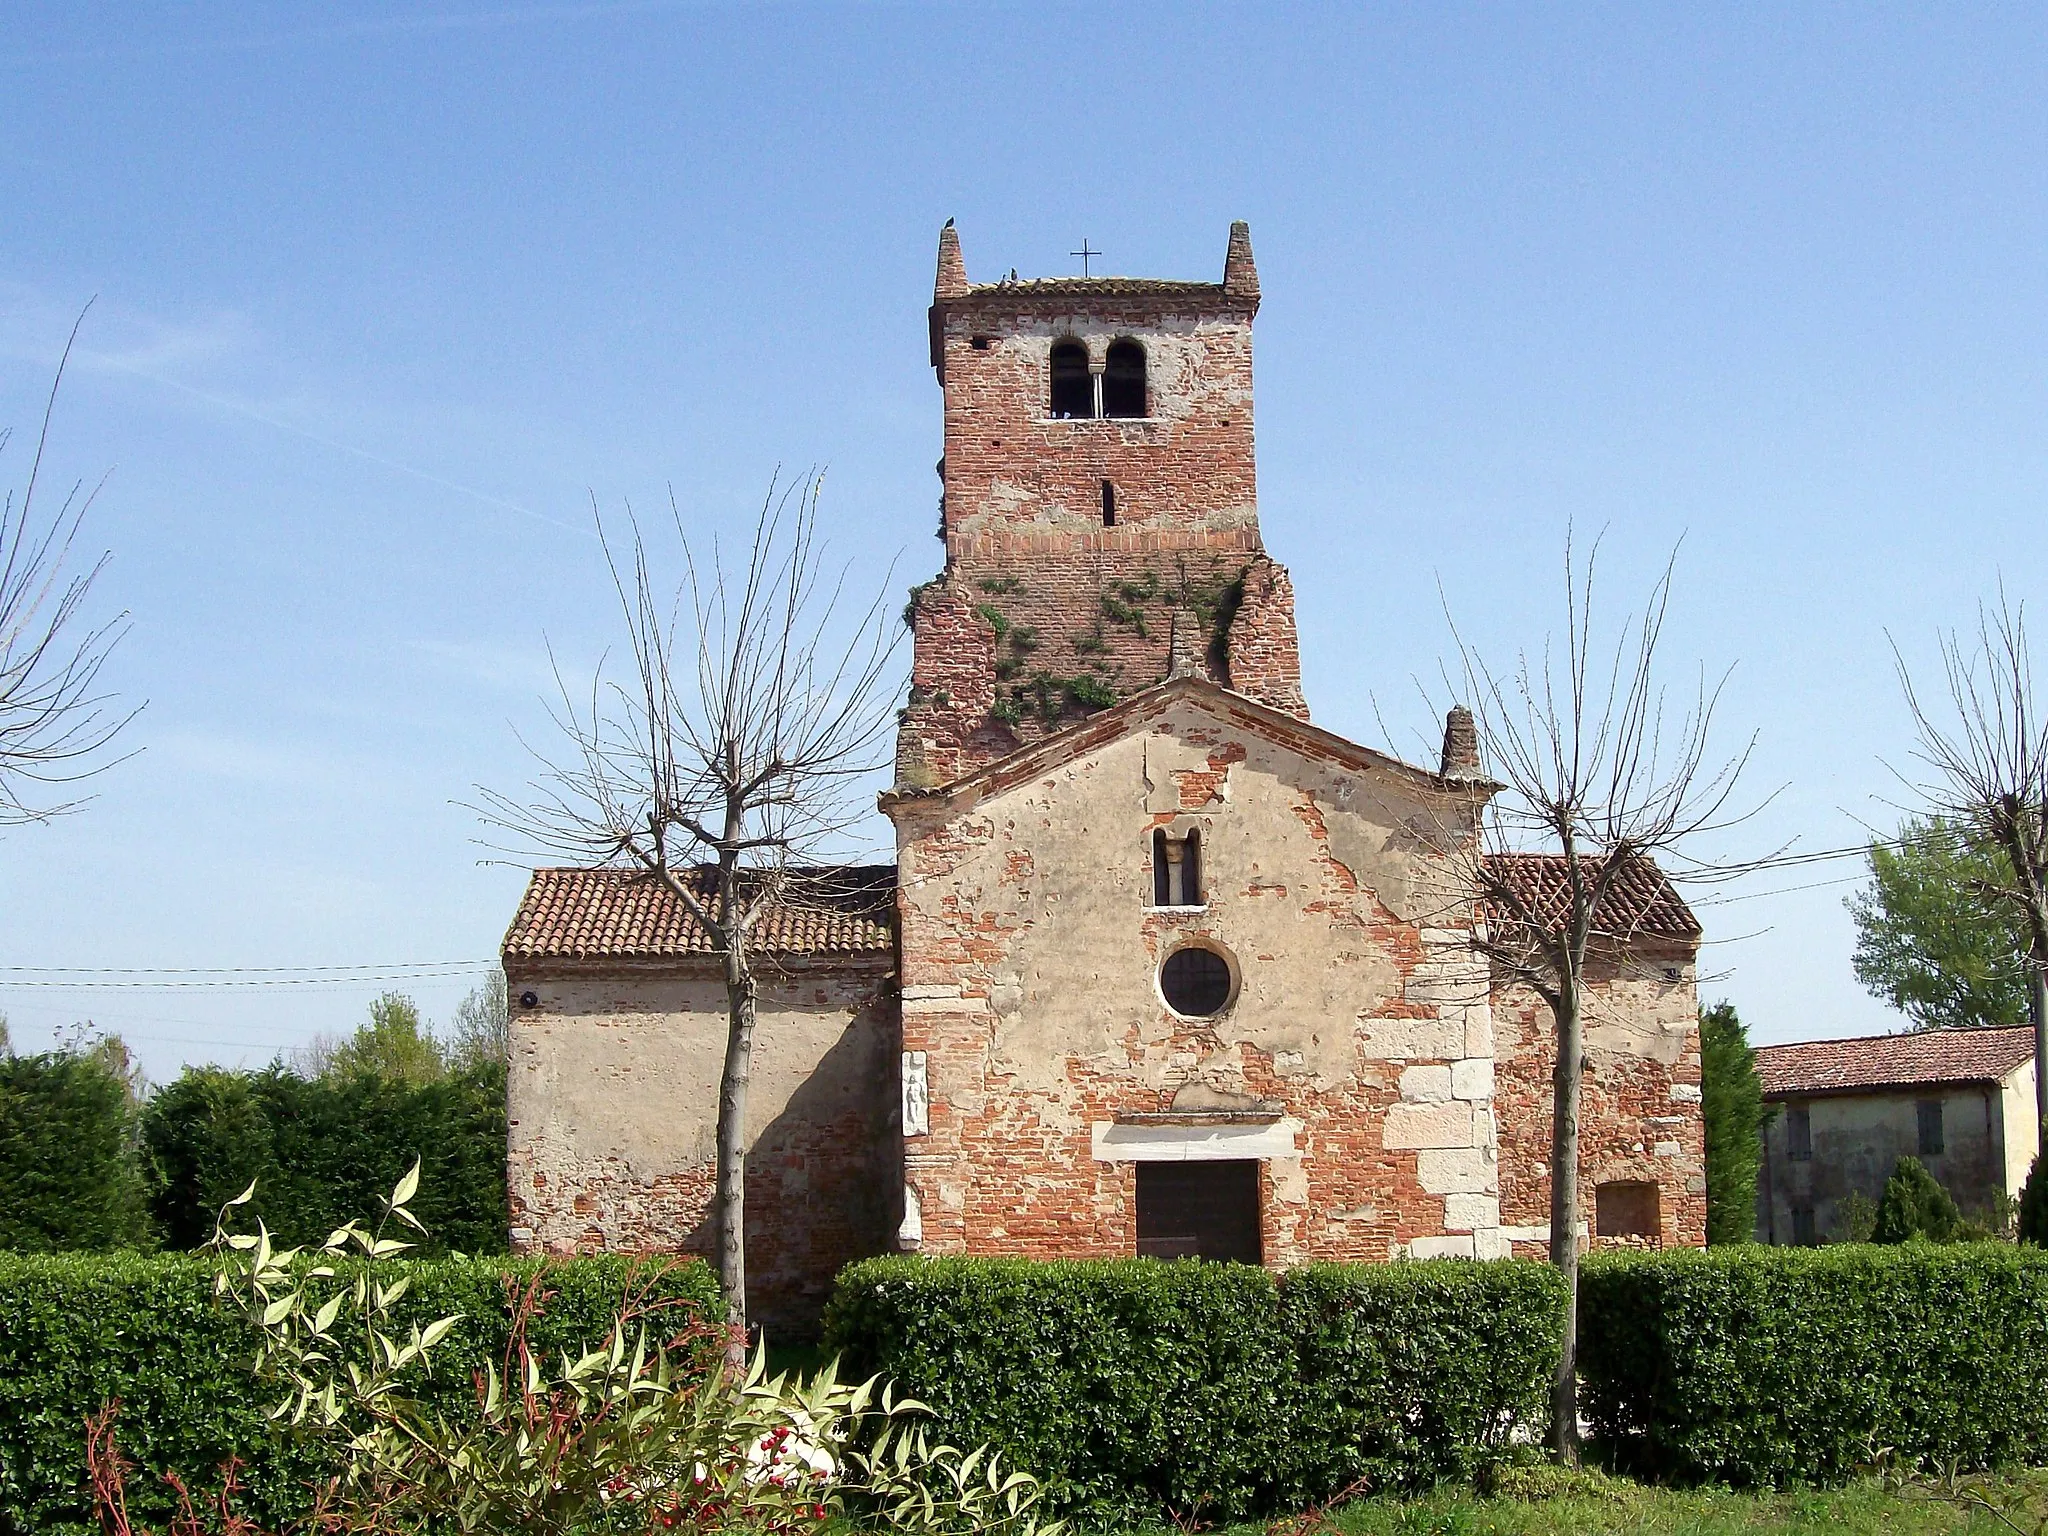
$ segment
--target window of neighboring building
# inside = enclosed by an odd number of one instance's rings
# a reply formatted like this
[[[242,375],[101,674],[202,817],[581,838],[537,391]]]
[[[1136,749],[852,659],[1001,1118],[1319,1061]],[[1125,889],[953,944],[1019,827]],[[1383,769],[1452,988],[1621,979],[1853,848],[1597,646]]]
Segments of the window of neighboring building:
[[[1814,1246],[1817,1241],[1814,1208],[1809,1205],[1794,1205],[1791,1210],[1793,1243],[1802,1246]]]
[[[1229,962],[1218,951],[1199,945],[1191,945],[1174,951],[1161,966],[1159,977],[1160,992],[1168,1007],[1178,1014],[1193,1018],[1209,1017],[1221,1012],[1231,1000],[1232,978]]]
[[[1788,1106],[1786,1113],[1787,1156],[1796,1161],[1810,1160],[1812,1156],[1811,1126],[1809,1106],[1802,1104]]]
[[[1103,415],[1113,418],[1140,418],[1147,415],[1146,356],[1143,345],[1127,338],[1112,343],[1107,351],[1103,384]]]
[[[1153,832],[1153,905],[1160,907],[1198,907],[1203,905],[1200,863],[1200,833],[1195,828],[1178,837],[1161,828]]]
[[[1653,1181],[1615,1181],[1597,1184],[1595,1195],[1597,1236],[1605,1237],[1655,1237],[1661,1234],[1661,1206],[1659,1188]]]
[[[1086,346],[1077,340],[1067,339],[1054,344],[1051,353],[1049,414],[1056,418],[1088,418],[1094,415],[1094,394]]]
[[[1944,1150],[1943,1102],[1938,1099],[1923,1099],[1916,1102],[1916,1109],[1919,1153],[1923,1156],[1940,1155]]]
[[[1188,1258],[1256,1264],[1263,1262],[1260,1229],[1260,1163],[1253,1160],[1136,1163],[1136,1251],[1141,1257]]]

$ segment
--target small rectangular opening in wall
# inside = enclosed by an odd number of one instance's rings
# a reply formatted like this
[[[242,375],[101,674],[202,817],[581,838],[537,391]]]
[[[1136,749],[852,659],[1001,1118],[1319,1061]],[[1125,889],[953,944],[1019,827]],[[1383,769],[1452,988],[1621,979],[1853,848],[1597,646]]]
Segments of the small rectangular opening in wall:
[[[1918,1151],[1921,1156],[1933,1156],[1943,1154],[1945,1146],[1943,1103],[1940,1099],[1925,1099],[1916,1101]]]
[[[1794,1161],[1811,1160],[1812,1148],[1810,1110],[1805,1104],[1790,1105],[1786,1112],[1787,1157]]]
[[[971,337],[971,346],[974,350],[981,351],[989,350],[991,343],[991,337],[984,335],[976,335]]]
[[[1614,1181],[1598,1184],[1595,1193],[1597,1235],[1601,1237],[1655,1237],[1661,1234],[1661,1204],[1658,1186],[1651,1181]]]
[[[1263,1260],[1260,1230],[1260,1162],[1253,1160],[1176,1161],[1136,1163],[1136,1250],[1140,1257],[1187,1258],[1260,1264]]]
[[[1101,509],[1103,525],[1107,527],[1114,527],[1117,521],[1116,494],[1113,482],[1104,478],[1101,482]]]

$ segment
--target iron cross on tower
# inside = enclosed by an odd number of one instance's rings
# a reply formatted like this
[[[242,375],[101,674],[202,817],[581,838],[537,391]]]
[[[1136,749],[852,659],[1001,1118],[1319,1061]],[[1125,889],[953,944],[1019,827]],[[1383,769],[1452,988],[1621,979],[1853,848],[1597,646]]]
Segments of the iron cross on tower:
[[[1102,254],[1099,250],[1090,249],[1088,240],[1084,237],[1082,247],[1078,250],[1069,254],[1083,259],[1084,271],[1084,278],[1089,277],[1089,261],[1091,257]]]

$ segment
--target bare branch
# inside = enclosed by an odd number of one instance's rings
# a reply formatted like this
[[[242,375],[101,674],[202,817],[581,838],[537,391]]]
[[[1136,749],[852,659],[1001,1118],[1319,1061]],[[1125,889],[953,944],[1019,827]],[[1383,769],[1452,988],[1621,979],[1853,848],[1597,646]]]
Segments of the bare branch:
[[[0,825],[42,821],[77,809],[88,796],[52,797],[38,792],[44,788],[79,784],[132,755],[108,757],[105,752],[141,707],[122,710],[100,683],[101,670],[130,623],[125,612],[85,629],[82,608],[109,558],[104,553],[81,571],[70,562],[81,523],[106,480],[86,491],[83,480],[73,485],[53,515],[43,518],[37,498],[59,388],[89,302],[74,324],[53,379],[27,481],[18,499],[10,489],[0,506]],[[0,429],[0,451],[12,435]]]

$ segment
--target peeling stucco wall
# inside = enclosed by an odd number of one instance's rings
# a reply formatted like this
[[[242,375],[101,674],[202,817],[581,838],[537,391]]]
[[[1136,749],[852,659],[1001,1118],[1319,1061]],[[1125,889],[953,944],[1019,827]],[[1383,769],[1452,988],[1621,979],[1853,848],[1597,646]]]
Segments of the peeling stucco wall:
[[[1141,727],[1027,781],[966,802],[898,804],[906,1048],[927,1053],[932,1132],[905,1145],[926,1251],[1128,1254],[1134,1242],[1131,1164],[1095,1157],[1096,1131],[1124,1115],[1266,1108],[1298,1128],[1293,1152],[1265,1163],[1264,1244],[1268,1262],[1500,1251],[1488,972],[1469,946],[1470,902],[1447,899],[1455,877],[1427,852],[1470,805],[1419,787],[1414,778],[1320,757],[1182,697]],[[1235,1002],[1216,1020],[1183,1020],[1163,1006],[1154,975],[1174,946],[1199,938],[1226,950],[1237,976]],[[1195,910],[1151,907],[1150,833],[1201,831],[1205,907]]]
[[[1595,1220],[1597,1189],[1602,1182],[1657,1184],[1662,1246],[1698,1246],[1705,1242],[1706,1190],[1696,972],[1689,950],[1641,941],[1628,954],[1592,957],[1585,997],[1586,1068],[1581,1088],[1580,1208],[1587,1236],[1600,1246]],[[1518,1254],[1548,1255],[1555,1024],[1548,1008],[1525,983],[1496,977],[1494,1004],[1497,1088],[1503,1150],[1501,1172],[1504,1229]]]
[[[517,1252],[637,1251],[711,1254],[717,1093],[726,1040],[726,998],[718,970],[701,962],[556,964],[507,971],[511,994],[535,993],[537,1007],[513,1007],[508,1102],[512,1242]],[[839,1266],[887,1249],[896,1226],[901,1188],[893,963],[884,956],[764,963],[747,1114],[749,1311],[772,1326],[813,1324]]]
[[[1969,1216],[1986,1219],[1998,1194],[2017,1198],[2039,1141],[2033,1123],[2032,1062],[2027,1062],[2000,1082],[1784,1099],[1767,1106],[1776,1111],[1764,1129],[1764,1158],[1759,1184],[1759,1241],[1785,1244],[1797,1241],[1796,1210],[1809,1212],[1818,1241],[1840,1240],[1844,1235],[1842,1201],[1858,1193],[1875,1206],[1900,1157],[1916,1156]],[[1811,1157],[1795,1160],[1790,1155],[1786,1112],[1795,1105],[1804,1105],[1809,1119]],[[1922,1151],[1917,1105],[1924,1100],[1942,1105],[1942,1151]]]

